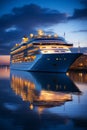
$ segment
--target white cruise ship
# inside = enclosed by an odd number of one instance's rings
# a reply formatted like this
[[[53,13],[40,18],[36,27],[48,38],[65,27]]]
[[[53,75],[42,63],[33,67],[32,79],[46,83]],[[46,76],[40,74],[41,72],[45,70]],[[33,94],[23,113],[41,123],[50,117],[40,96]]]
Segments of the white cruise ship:
[[[54,36],[49,35],[45,35],[43,31],[41,30],[39,30],[37,35],[30,34],[30,38],[24,37],[22,42],[20,44],[16,44],[11,50],[11,59],[10,68],[12,69],[21,70],[30,71],[47,72],[67,72],[72,63],[80,56],[83,54],[79,53],[72,53],[69,49],[73,47],[73,44],[68,44],[65,40],[64,38],[60,37],[55,34]]]

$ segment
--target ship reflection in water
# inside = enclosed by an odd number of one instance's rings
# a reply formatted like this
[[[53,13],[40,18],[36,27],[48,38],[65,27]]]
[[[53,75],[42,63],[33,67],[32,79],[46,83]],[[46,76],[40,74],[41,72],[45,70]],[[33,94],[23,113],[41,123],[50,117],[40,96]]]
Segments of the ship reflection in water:
[[[25,101],[29,102],[29,108],[32,109],[36,106],[37,106],[39,111],[43,110],[43,109],[51,107],[64,105],[65,102],[72,101],[72,94],[79,95],[81,94],[81,92],[77,87],[70,79],[66,74],[62,74],[46,73],[37,73],[31,72],[33,73],[28,72],[16,71],[11,71],[11,86],[15,93],[20,96],[22,97],[23,101]]]
[[[77,72],[70,72],[65,74],[47,73],[37,73],[31,72],[33,73],[21,71],[10,71],[9,68],[1,68],[0,71],[0,130],[63,130],[67,129],[72,130],[86,130],[87,128],[87,73]]]

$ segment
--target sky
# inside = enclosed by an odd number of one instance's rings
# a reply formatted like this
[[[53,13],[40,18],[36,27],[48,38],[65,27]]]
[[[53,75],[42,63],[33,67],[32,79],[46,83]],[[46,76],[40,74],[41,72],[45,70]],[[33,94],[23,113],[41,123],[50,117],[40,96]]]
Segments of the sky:
[[[9,55],[1,55],[0,58],[0,65],[4,65],[3,64],[5,65],[9,65],[10,57]],[[1,70],[0,72],[1,74]]]
[[[74,48],[78,46],[78,44],[82,47],[87,47],[87,0],[0,0],[0,55],[8,55],[10,54],[10,50],[16,43],[20,43],[22,38],[24,35],[29,36],[30,33],[32,33],[36,34],[36,32],[38,29],[42,29],[45,33],[49,33],[48,32],[53,34],[57,33],[60,36],[64,36],[64,32],[65,33],[65,37],[68,42],[74,44]]]

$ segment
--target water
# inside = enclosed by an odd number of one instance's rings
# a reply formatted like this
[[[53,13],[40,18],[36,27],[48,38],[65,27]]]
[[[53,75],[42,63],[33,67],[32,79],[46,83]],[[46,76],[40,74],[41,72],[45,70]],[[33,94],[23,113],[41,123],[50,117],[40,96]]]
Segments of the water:
[[[65,74],[45,73],[36,73],[32,72],[32,73],[28,72],[18,71],[11,71],[7,68],[1,68],[0,71],[0,130],[63,130],[67,129],[72,130],[86,130],[87,128],[87,74],[85,73],[80,72],[74,73],[76,72],[70,72]]]

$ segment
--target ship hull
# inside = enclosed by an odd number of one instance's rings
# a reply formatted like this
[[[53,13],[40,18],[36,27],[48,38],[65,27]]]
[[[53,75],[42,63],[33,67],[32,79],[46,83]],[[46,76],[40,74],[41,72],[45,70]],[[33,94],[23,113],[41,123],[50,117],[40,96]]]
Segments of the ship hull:
[[[67,72],[69,68],[72,64],[78,57],[82,55],[81,53],[63,53],[61,54],[41,54],[37,55],[35,60],[33,62],[29,62],[15,63],[13,64],[12,62],[10,66],[11,69],[22,70],[30,71],[45,72]]]

